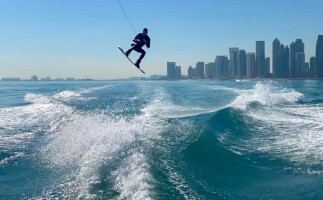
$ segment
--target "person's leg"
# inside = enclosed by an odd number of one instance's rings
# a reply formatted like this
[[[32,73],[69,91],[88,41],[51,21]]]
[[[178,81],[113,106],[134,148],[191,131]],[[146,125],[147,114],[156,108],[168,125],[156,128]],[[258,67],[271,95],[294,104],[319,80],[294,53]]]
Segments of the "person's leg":
[[[127,57],[128,57],[132,50],[140,49],[139,45],[141,44],[138,43],[134,44],[136,43],[132,43],[131,46],[131,48],[127,51],[125,53]]]
[[[129,48],[128,51],[125,52],[126,56],[128,57],[131,52],[132,51],[134,46],[135,46],[135,44],[131,44],[130,50]]]
[[[146,53],[142,48],[135,48],[134,50],[138,52],[138,53],[142,53],[141,54],[139,58],[136,63],[136,65],[139,65],[141,61],[144,57]]]

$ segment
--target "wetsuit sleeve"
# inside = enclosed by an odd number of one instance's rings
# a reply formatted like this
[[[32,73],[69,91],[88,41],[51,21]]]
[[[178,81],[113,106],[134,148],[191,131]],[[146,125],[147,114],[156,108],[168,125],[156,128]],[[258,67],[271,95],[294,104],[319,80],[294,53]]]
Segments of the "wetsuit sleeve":
[[[133,40],[133,42],[138,42],[139,39],[140,41],[140,34],[138,34]]]

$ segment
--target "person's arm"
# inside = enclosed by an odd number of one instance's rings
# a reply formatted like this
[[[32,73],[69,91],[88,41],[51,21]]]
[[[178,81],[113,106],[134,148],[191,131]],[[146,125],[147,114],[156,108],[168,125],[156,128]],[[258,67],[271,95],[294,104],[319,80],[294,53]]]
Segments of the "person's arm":
[[[133,40],[133,42],[137,42],[137,43],[141,42],[140,39],[140,34],[138,34]]]
[[[148,48],[150,48],[150,39],[151,38],[147,37],[148,38],[146,42],[147,49]]]

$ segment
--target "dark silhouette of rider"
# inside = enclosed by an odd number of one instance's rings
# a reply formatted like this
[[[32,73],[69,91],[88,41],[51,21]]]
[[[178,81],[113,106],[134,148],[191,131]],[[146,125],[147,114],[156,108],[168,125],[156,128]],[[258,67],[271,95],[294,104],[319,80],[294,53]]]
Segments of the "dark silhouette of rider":
[[[135,63],[136,67],[140,68],[140,63],[141,61],[144,57],[146,53],[142,48],[145,44],[147,47],[148,48],[150,48],[150,39],[148,35],[148,30],[149,29],[145,28],[143,29],[143,33],[139,33],[133,40],[133,43],[131,45],[132,47],[125,53],[127,57],[128,57],[132,50],[134,50],[139,53],[141,53],[140,57],[139,58]]]

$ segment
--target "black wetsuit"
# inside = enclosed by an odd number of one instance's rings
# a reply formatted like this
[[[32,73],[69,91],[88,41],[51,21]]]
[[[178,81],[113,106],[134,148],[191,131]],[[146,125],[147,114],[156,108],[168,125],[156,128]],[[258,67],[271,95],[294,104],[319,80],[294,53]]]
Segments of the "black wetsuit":
[[[140,53],[141,53],[141,55],[137,61],[138,65],[139,64],[145,55],[147,53],[141,48],[145,45],[148,47],[146,48],[150,48],[150,39],[148,35],[145,35],[141,33],[140,33],[133,39],[133,43],[130,45],[132,46],[126,53],[128,56],[132,50],[134,50]]]

